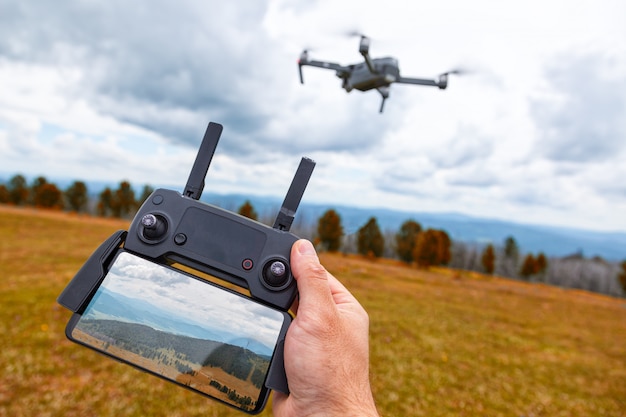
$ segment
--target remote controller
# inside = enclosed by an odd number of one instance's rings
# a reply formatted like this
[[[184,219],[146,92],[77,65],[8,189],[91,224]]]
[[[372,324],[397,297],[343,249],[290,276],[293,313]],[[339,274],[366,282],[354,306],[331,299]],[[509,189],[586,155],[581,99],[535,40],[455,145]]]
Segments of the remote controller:
[[[77,339],[72,332],[84,315],[98,315],[90,311],[104,308],[95,306],[96,300],[104,289],[105,276],[120,274],[116,259],[135,259],[142,264],[147,263],[156,273],[168,275],[163,270],[178,265],[215,277],[223,281],[248,290],[249,296],[242,296],[266,308],[275,310],[287,317],[277,334],[272,356],[259,398],[254,403],[256,413],[262,409],[272,388],[288,394],[288,387],[283,365],[283,347],[286,330],[291,320],[288,312],[297,294],[297,286],[291,272],[290,255],[292,245],[299,238],[289,231],[298,207],[315,165],[308,157],[302,159],[272,228],[235,213],[200,201],[206,175],[223,129],[221,125],[211,122],[208,126],[183,193],[165,189],[157,189],[150,195],[139,209],[128,230],[116,232],[94,252],[58,298],[58,302],[75,313],[66,330],[68,338],[119,359],[116,355]],[[144,368],[122,357],[122,361],[157,375],[153,370]],[[248,412],[252,407],[248,404],[243,409]],[[230,290],[217,286],[224,291]]]

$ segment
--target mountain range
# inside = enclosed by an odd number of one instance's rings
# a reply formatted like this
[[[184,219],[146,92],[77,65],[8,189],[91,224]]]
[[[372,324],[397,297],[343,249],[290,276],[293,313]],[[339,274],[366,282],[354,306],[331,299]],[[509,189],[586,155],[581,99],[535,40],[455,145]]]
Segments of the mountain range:
[[[103,319],[111,319],[145,325],[157,330],[174,334],[235,345],[252,351],[262,356],[271,357],[273,353],[273,347],[269,347],[256,340],[232,333],[224,329],[218,329],[193,323],[192,321],[140,299],[127,297],[118,293],[112,292],[101,286],[94,300],[93,308],[87,310],[84,318]]]
[[[383,208],[364,208],[345,205],[329,205],[304,203],[299,207],[294,224],[294,230],[299,225],[317,224],[317,220],[329,209],[334,209],[341,217],[345,234],[355,234],[371,217],[375,217],[380,228],[384,232],[396,233],[405,221],[411,219],[417,222],[424,228],[444,229],[454,241],[464,242],[469,244],[484,245],[491,243],[497,246],[504,246],[505,239],[510,236],[514,238],[522,252],[543,253],[550,257],[563,257],[575,254],[589,257],[598,256],[610,261],[620,261],[626,259],[626,232],[609,232],[518,223],[518,222],[476,217],[458,213],[438,213],[394,210]],[[269,197],[248,196],[236,194],[226,195],[207,193],[202,196],[202,201],[235,211],[248,199],[261,217],[273,218],[278,212],[283,200]]]
[[[591,257],[598,256],[610,261],[621,261],[626,259],[626,231],[598,231],[574,228],[527,224],[514,220],[508,221],[471,216],[453,212],[445,213],[423,212],[407,210],[395,210],[383,208],[365,208],[346,205],[318,204],[306,203],[306,197],[298,210],[293,229],[315,226],[320,216],[327,210],[332,208],[340,214],[345,233],[349,235],[357,232],[371,217],[375,217],[382,231],[396,233],[404,221],[411,219],[421,224],[423,228],[433,228],[445,230],[453,240],[481,246],[490,243],[496,246],[503,246],[505,239],[511,235],[523,252],[536,253],[542,252],[549,257],[563,257],[573,255]],[[272,222],[282,203],[282,199],[274,197],[234,194],[218,194],[205,191],[201,200],[235,212],[248,199],[262,219],[267,218]],[[89,181],[87,185],[91,198],[96,199],[99,193],[106,187],[116,188],[119,184],[112,184],[100,181]],[[50,179],[64,190],[74,181],[66,179]],[[153,188],[167,188],[182,191],[182,186],[164,186],[160,185]],[[140,186],[135,191],[137,196],[142,191]],[[7,179],[12,175],[4,174]]]

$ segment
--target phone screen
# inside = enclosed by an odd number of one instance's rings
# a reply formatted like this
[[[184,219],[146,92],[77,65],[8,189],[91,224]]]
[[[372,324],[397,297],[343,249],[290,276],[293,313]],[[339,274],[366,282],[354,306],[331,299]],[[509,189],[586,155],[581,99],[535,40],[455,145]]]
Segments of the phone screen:
[[[249,412],[260,409],[266,397],[265,380],[279,335],[290,319],[287,313],[269,307],[174,269],[144,259],[126,252],[120,252],[82,315],[71,321],[68,336],[75,341],[161,377]]]

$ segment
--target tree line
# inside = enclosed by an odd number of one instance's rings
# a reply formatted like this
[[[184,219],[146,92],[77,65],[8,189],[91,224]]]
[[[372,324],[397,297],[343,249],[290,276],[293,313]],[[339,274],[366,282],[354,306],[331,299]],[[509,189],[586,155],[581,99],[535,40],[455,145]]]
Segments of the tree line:
[[[615,296],[624,296],[626,292],[626,259],[620,263],[609,262],[599,257],[588,259],[579,253],[560,258],[548,258],[543,252],[535,253],[523,253],[513,236],[507,237],[501,245],[491,243],[484,245],[453,241],[445,230],[431,229],[424,229],[417,221],[410,219],[404,222],[397,232],[382,233],[375,217],[370,218],[356,233],[356,237],[345,236],[339,214],[331,208],[319,218],[314,240],[321,250],[334,251],[355,252],[369,258],[388,257],[397,258],[406,264],[422,268],[442,265],[456,269],[475,271],[487,274],[534,282],[539,282],[569,288],[577,288]]]
[[[300,226],[296,234],[314,241],[320,250],[333,252],[358,253],[370,259],[385,257],[398,259],[406,264],[421,268],[443,266],[572,288],[577,288],[617,296],[626,294],[626,260],[618,264],[606,261],[599,257],[588,259],[579,254],[561,258],[548,258],[543,252],[522,254],[515,238],[509,235],[501,245],[492,243],[481,245],[453,241],[446,231],[437,229],[424,229],[416,220],[410,219],[404,222],[398,231],[383,233],[375,217],[371,217],[354,235],[345,235],[340,215],[333,209],[328,209],[317,221],[317,225]],[[30,185],[23,175],[14,175],[6,184],[0,184],[0,203],[71,211],[107,217],[131,218],[137,210],[154,190],[149,185],[145,185],[138,197],[128,181],[121,181],[116,189],[107,187],[94,199],[90,197],[86,184],[81,181],[75,181],[63,191],[42,176],[35,178]],[[237,210],[238,214],[259,221],[259,215],[249,200],[244,202]]]
[[[86,183],[82,181],[75,181],[63,191],[57,185],[49,181],[43,176],[36,177],[30,185],[22,174],[17,174],[5,183],[0,184],[0,203],[18,206],[29,206],[41,208],[72,211],[78,213],[88,213],[100,216],[125,218],[132,217],[140,206],[154,190],[148,185],[144,186],[141,193],[137,197],[130,183],[125,180],[120,182],[117,189],[107,187],[98,195],[96,203],[93,207]]]

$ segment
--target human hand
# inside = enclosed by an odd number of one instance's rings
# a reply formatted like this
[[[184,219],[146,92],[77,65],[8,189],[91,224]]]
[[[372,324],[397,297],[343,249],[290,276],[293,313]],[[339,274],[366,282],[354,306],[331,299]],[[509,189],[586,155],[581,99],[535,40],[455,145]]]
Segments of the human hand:
[[[300,240],[294,243],[291,252],[291,268],[298,285],[299,299],[296,316],[287,332],[284,349],[284,364],[290,391],[289,395],[275,392],[273,404],[274,415],[279,417],[296,416],[378,416],[374,402],[369,381],[369,319],[365,310],[346,288],[321,265],[313,246],[308,240]]]

